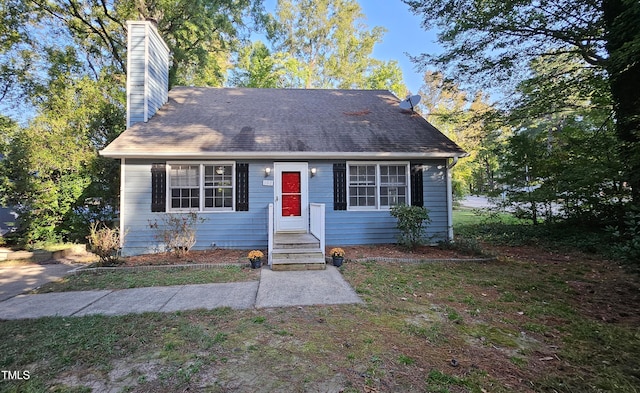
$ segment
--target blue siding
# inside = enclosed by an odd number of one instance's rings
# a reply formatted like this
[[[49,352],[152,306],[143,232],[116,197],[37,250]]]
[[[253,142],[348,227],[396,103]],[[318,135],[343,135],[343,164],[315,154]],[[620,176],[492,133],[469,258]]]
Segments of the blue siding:
[[[128,60],[127,71],[128,87],[127,98],[128,126],[147,120],[152,117],[155,113],[168,100],[168,85],[169,51],[167,47],[151,22],[128,22]]]
[[[207,221],[198,225],[198,235],[195,249],[210,249],[214,243],[216,247],[248,249],[267,247],[268,216],[268,204],[273,202],[274,187],[263,185],[265,167],[274,167],[271,161],[250,161],[249,166],[249,211],[235,212],[216,212],[199,214]],[[333,162],[323,161],[309,161],[309,168],[317,168],[317,174],[309,179],[309,203],[322,203],[326,204],[326,245],[346,245],[388,243],[396,242],[397,232],[394,218],[390,216],[389,211],[333,211]],[[150,228],[150,223],[156,222],[161,223],[161,218],[165,213],[151,213],[151,164],[159,161],[127,159],[124,172],[125,185],[124,199],[122,203],[122,217],[124,228],[127,232],[123,254],[130,255],[159,251],[161,246],[154,237],[154,230]],[[446,237],[447,228],[446,163],[443,159],[425,163],[424,182],[424,199],[432,220],[427,232],[438,239]]]
[[[310,162],[308,167],[316,167],[318,171],[317,175],[309,181],[310,202],[326,203],[326,245],[346,245],[396,243],[397,237],[396,220],[390,214],[388,210],[368,211],[337,211],[333,209],[333,162]],[[446,165],[445,160],[426,161],[424,175],[424,199],[425,207],[430,210],[431,223],[427,228],[427,236],[432,237],[436,241],[446,238],[447,226]]]

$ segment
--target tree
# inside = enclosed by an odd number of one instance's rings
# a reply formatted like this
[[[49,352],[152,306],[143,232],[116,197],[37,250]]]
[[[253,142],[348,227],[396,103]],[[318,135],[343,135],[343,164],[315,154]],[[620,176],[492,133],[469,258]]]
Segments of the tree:
[[[403,95],[407,90],[401,83],[400,71],[395,62],[386,63],[370,58],[375,44],[380,41],[384,31],[382,27],[375,27],[369,30],[363,23],[358,22],[363,16],[360,6],[355,0],[278,0],[275,21],[270,36],[274,45],[275,57],[285,74],[281,81],[288,87],[321,88],[339,88],[346,89],[374,87],[378,88],[393,89],[396,94]]]
[[[229,65],[228,60],[230,53],[243,35],[248,33],[247,19],[251,17],[257,24],[262,22],[262,0],[181,0],[177,1],[159,0],[129,0],[111,3],[104,0],[32,0],[41,23],[49,23],[50,29],[55,29],[62,23],[66,34],[73,42],[78,52],[83,53],[89,67],[96,73],[104,67],[114,68],[115,72],[124,74],[126,70],[126,20],[151,19],[157,22],[159,31],[172,51],[172,63],[170,69],[170,85],[202,85],[221,86]]]
[[[510,82],[512,86],[529,77],[527,72],[529,61],[543,57],[546,61],[568,55],[579,60],[584,67],[590,66],[607,73],[616,118],[617,146],[624,160],[624,175],[633,190],[633,203],[640,206],[640,107],[637,93],[640,89],[640,28],[637,22],[640,18],[640,3],[636,0],[604,0],[600,1],[580,0],[519,0],[507,2],[498,1],[448,0],[402,0],[423,17],[423,27],[440,27],[439,41],[445,46],[445,52],[438,55],[423,55],[415,60],[454,69],[456,76],[465,80],[493,86]]]
[[[468,194],[491,192],[495,186],[495,175],[498,165],[495,151],[499,143],[500,127],[495,125],[491,118],[495,111],[488,103],[486,95],[479,93],[473,95],[460,89],[459,85],[445,78],[443,73],[428,71],[424,73],[424,85],[419,89],[422,99],[418,106],[418,111],[424,114],[425,118],[470,154],[461,161],[453,168],[453,189],[455,195],[460,196]]]
[[[568,54],[551,61],[543,57],[532,62],[530,68],[532,76],[518,85],[519,98],[504,115],[503,122],[510,125],[516,134],[508,140],[501,154],[503,161],[500,169],[501,179],[509,188],[506,192],[513,202],[529,202],[549,207],[553,204],[558,207],[553,214],[586,222],[611,224],[618,217],[622,217],[621,202],[629,198],[629,193],[623,186],[622,165],[616,145],[616,137],[607,93],[608,87],[603,74],[592,67],[583,67],[575,55]],[[524,168],[529,168],[529,177],[531,188],[522,183]],[[529,209],[529,216],[533,217],[536,211]],[[556,90],[560,87],[564,89],[560,93]]]
[[[274,88],[279,87],[279,73],[276,69],[275,61],[266,45],[261,41],[255,41],[249,46],[245,46],[239,50],[236,63],[229,81],[232,86],[256,88]]]
[[[96,82],[85,76],[78,76],[69,71],[60,74],[52,81],[49,96],[43,100],[39,114],[26,127],[15,129],[8,137],[9,143],[4,144],[4,159],[0,164],[0,176],[2,187],[6,192],[5,202],[15,206],[18,213],[20,235],[24,243],[31,243],[59,240],[78,240],[83,238],[88,228],[88,213],[87,198],[101,202],[102,206],[114,206],[118,185],[117,167],[113,164],[104,165],[97,156],[97,151],[124,127],[124,114],[119,104],[113,100],[117,86],[108,77]]]

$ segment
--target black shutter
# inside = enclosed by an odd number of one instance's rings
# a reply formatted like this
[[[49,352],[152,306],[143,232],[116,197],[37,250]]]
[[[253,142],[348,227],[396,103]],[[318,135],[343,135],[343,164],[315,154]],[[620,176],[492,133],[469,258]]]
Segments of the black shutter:
[[[166,212],[166,164],[162,163],[153,163],[151,169],[151,195],[151,212]]]
[[[334,163],[333,168],[334,194],[334,210],[347,210],[347,194],[346,189],[347,185],[346,172],[346,163]]]
[[[236,163],[236,211],[249,211],[249,163]]]
[[[411,167],[411,204],[414,206],[424,206],[423,193],[423,175],[422,164],[412,164]]]

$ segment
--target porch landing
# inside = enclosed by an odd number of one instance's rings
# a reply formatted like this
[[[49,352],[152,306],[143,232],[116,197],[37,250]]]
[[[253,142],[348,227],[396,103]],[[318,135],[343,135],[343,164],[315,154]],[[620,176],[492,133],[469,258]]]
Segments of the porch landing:
[[[323,251],[320,246],[320,240],[311,234],[307,233],[278,233],[274,235],[272,255],[272,262],[271,269],[276,271],[281,270],[325,270],[326,264]]]

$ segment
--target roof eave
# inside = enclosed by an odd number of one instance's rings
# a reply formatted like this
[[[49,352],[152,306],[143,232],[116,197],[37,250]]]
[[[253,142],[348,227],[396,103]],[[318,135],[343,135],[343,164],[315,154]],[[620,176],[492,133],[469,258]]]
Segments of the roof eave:
[[[276,160],[307,159],[373,159],[377,160],[386,159],[427,159],[450,158],[456,157],[461,158],[469,155],[465,152],[352,152],[252,152],[248,151],[238,152],[183,152],[179,153],[173,152],[140,152],[101,150],[99,154],[105,157],[119,159],[123,158],[128,159],[237,159],[252,159],[256,160],[261,159]]]

